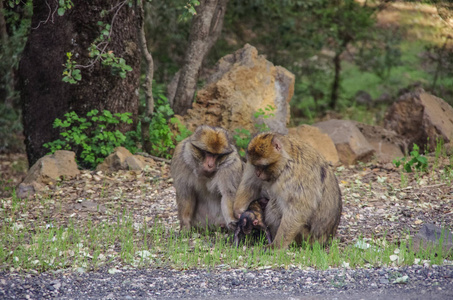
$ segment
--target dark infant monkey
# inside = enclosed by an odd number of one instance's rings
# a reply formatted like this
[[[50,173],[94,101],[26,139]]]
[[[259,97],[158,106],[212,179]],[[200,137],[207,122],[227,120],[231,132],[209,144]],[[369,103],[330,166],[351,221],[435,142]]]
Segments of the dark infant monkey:
[[[239,246],[239,242],[241,237],[245,235],[249,235],[254,229],[256,229],[264,231],[269,244],[273,243],[272,242],[272,237],[269,229],[265,223],[264,211],[269,200],[263,197],[250,203],[248,209],[242,213],[237,224],[234,236],[234,242],[237,248]]]

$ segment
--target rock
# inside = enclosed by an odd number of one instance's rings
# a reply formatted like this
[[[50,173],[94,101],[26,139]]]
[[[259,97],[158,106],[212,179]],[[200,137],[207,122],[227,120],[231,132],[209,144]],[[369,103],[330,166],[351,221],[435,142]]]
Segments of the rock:
[[[96,167],[96,171],[111,172],[115,172],[121,170],[140,170],[144,169],[146,165],[150,166],[154,166],[155,162],[153,159],[144,157],[140,155],[132,155],[130,151],[123,147],[116,147],[113,153],[106,157],[104,161]]]
[[[115,148],[113,153],[106,157],[103,162],[96,167],[96,171],[110,172],[114,171],[123,170],[127,170],[126,158],[133,155],[130,151],[123,147],[118,147],[116,148]]]
[[[394,159],[403,157],[406,150],[406,143],[403,137],[402,137],[393,131],[384,128],[380,126],[374,126],[355,122],[356,126],[365,137],[375,150],[375,154],[379,162],[384,163],[392,162]]]
[[[339,163],[339,159],[337,151],[335,146],[332,140],[328,135],[324,133],[318,128],[313,126],[305,125],[301,125],[293,128],[289,128],[289,134],[299,137],[300,139],[309,144],[314,148],[320,152],[328,161],[334,165],[336,165]]]
[[[437,247],[442,238],[442,247],[444,252],[453,251],[453,234],[446,228],[441,228],[435,225],[431,224],[423,224],[423,225],[419,232],[414,236],[413,241],[413,248],[415,252],[419,252],[421,250],[425,250],[428,248]]]
[[[415,142],[422,150],[428,144],[430,151],[436,148],[437,139],[442,139],[448,149],[452,149],[453,145],[453,108],[443,100],[427,93],[420,89],[417,91],[403,95],[387,110],[384,122],[384,127],[394,131],[407,139],[410,150]]]
[[[216,65],[214,74],[208,79],[206,87],[198,91],[195,103],[185,116],[176,116],[193,132],[198,125],[205,124],[222,127],[233,133],[235,129],[242,128],[253,132],[257,131],[255,125],[265,123],[271,130],[286,134],[287,130],[286,126],[289,121],[290,115],[289,102],[294,92],[294,85],[295,79],[294,75],[282,67],[274,65],[257,52],[253,46],[248,44],[234,53],[221,58]],[[264,110],[270,106],[274,107],[273,111],[267,113],[268,117],[264,118],[261,116],[255,119],[254,114],[261,109]]]
[[[57,150],[54,154],[45,156],[41,158],[31,167],[22,183],[18,187],[16,194],[18,198],[25,198],[33,196],[34,194],[43,190],[48,185],[53,185],[62,177],[66,179],[72,178],[80,174],[80,172],[75,161],[75,152],[63,150]]]
[[[370,94],[362,90],[358,90],[355,95],[355,99],[356,103],[367,106],[369,107],[373,105],[373,100]]]
[[[324,122],[315,123],[314,126],[319,128],[323,132],[330,136],[335,145],[339,158],[340,162],[346,165],[357,163],[359,161],[366,162],[370,160],[375,152],[372,146],[358,129],[355,125],[353,121],[332,119]]]
[[[383,92],[375,101],[376,104],[388,104],[392,103],[393,99],[391,95],[387,92]]]

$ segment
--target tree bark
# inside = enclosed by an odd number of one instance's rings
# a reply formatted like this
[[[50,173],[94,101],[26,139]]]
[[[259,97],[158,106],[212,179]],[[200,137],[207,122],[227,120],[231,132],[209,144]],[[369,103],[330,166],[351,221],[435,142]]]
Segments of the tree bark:
[[[80,116],[85,116],[91,109],[108,110],[113,113],[120,112],[132,112],[135,122],[138,114],[138,92],[140,72],[140,50],[138,44],[137,17],[134,9],[128,6],[125,1],[96,0],[88,1],[73,1],[74,7],[60,17],[56,12],[58,1],[36,0],[33,4],[32,28],[19,66],[20,85],[26,149],[30,167],[49,151],[41,145],[59,138],[59,132],[51,126],[56,118],[63,118],[66,112],[74,111]],[[123,79],[111,73],[111,68],[102,66],[99,61],[91,67],[81,69],[82,80],[73,85],[61,81],[67,52],[72,52],[78,64],[88,65],[91,60],[87,50],[90,45],[100,34],[99,21],[112,25],[111,40],[106,50],[111,51],[118,57],[122,57],[133,70]],[[131,129],[134,124],[120,127],[123,132]],[[100,15],[101,10],[113,11],[104,17]]]
[[[206,55],[218,37],[222,28],[223,23],[223,19],[226,9],[227,0],[202,0],[196,15],[193,18],[189,39],[189,43],[184,62],[180,75],[174,98],[174,100],[170,99],[170,103],[173,103],[173,109],[176,114],[184,115],[192,105],[194,95],[200,69],[203,61]]]

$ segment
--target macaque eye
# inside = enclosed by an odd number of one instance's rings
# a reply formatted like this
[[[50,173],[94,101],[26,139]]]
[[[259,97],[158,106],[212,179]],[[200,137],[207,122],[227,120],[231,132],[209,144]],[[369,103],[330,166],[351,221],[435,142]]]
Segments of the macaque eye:
[[[221,162],[226,159],[226,157],[232,153],[233,152],[226,152],[228,153],[223,153],[218,155],[218,161]]]
[[[255,168],[261,171],[266,171],[269,167],[271,165],[256,165]]]
[[[192,145],[198,154],[200,156],[205,157],[205,156],[207,152],[207,151],[204,150],[192,144]]]

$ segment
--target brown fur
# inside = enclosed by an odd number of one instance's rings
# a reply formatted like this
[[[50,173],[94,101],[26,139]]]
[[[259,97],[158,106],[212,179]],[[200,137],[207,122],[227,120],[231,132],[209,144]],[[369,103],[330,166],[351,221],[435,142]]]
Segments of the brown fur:
[[[232,210],[235,193],[239,184],[243,169],[243,165],[236,149],[231,143],[228,133],[222,128],[203,125],[197,128],[194,134],[179,143],[175,150],[171,165],[171,173],[176,191],[176,199],[181,229],[215,227],[227,227],[235,221]]]
[[[263,214],[266,206],[269,200],[265,198],[261,198],[252,202],[251,202],[247,210],[242,213],[237,224],[234,236],[234,242],[236,246],[239,246],[239,241],[242,235],[248,235],[255,229],[261,230],[265,232],[269,245],[272,241],[272,237],[269,229],[265,223],[264,214]]]
[[[324,245],[336,232],[340,219],[342,209],[341,192],[335,175],[330,165],[315,149],[292,136],[275,133],[261,133],[252,139],[247,148],[247,162],[241,182],[238,189],[234,203],[234,214],[237,219],[248,207],[251,201],[259,197],[265,197],[269,199],[265,212],[266,222],[274,239],[271,246],[286,248],[294,240],[300,242],[304,239],[308,239],[312,244],[315,240]]]

